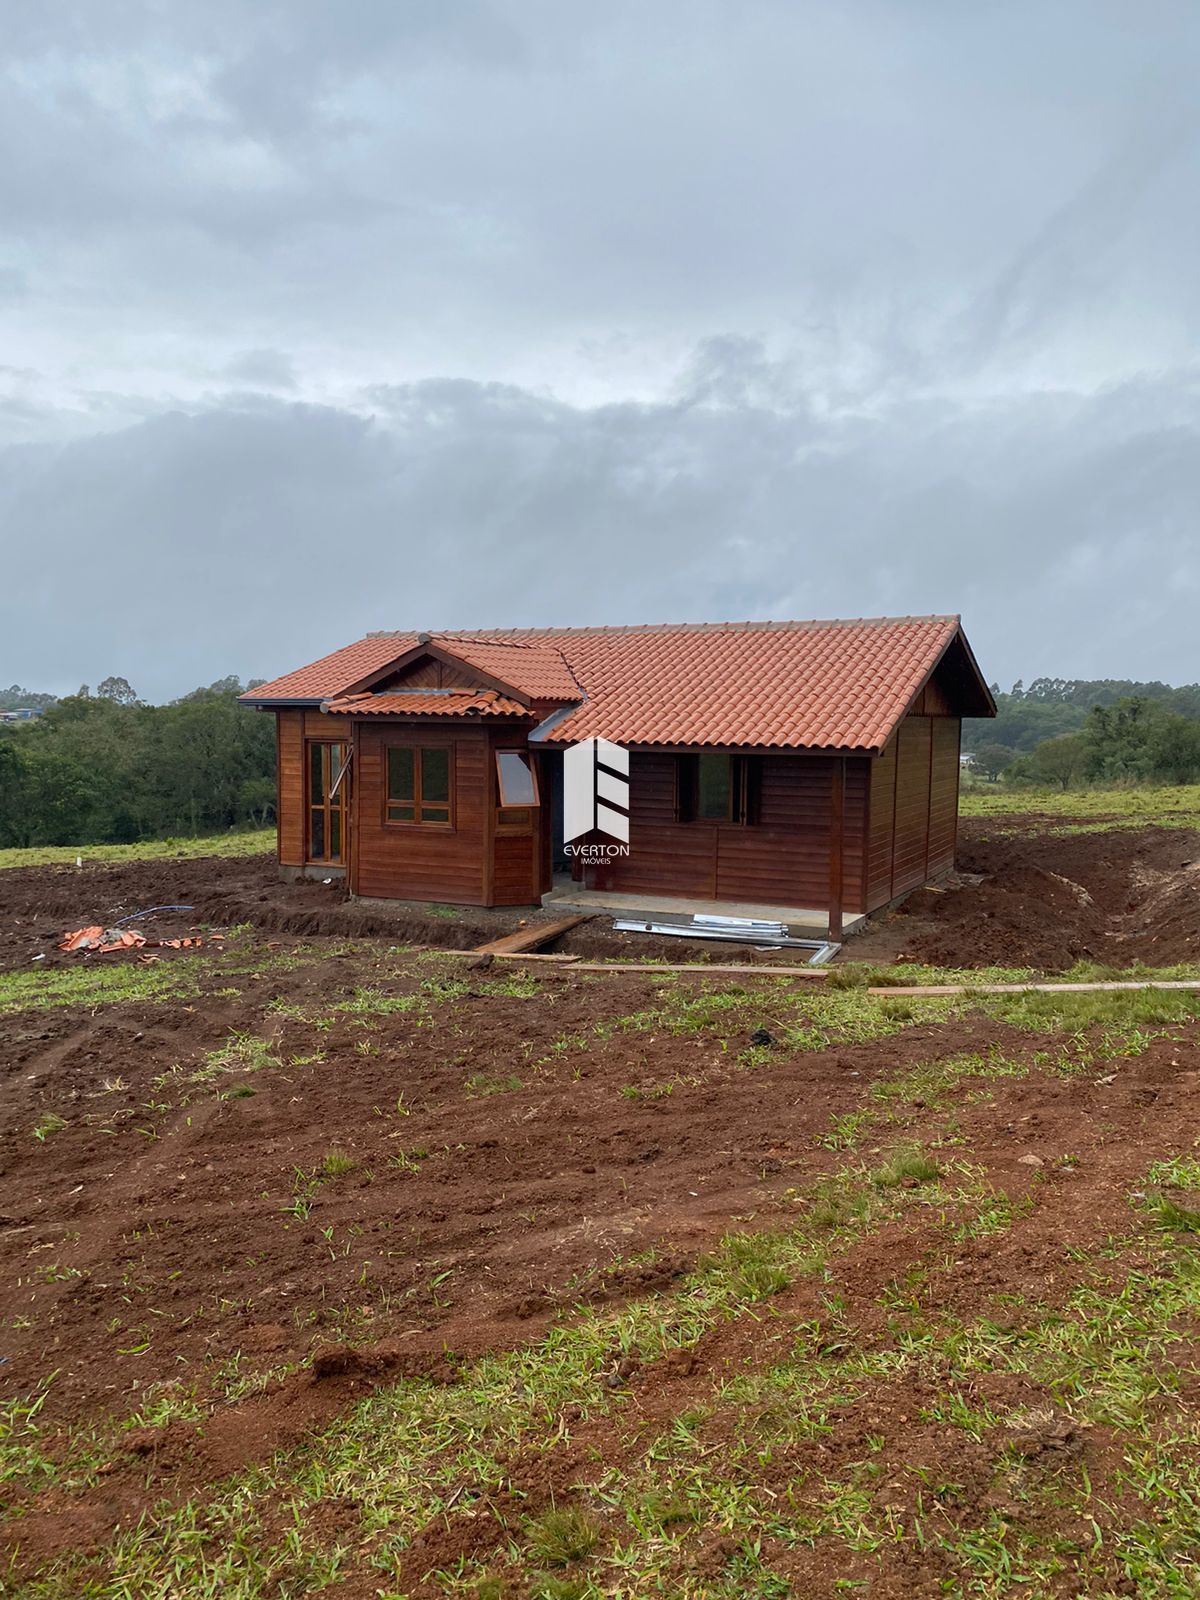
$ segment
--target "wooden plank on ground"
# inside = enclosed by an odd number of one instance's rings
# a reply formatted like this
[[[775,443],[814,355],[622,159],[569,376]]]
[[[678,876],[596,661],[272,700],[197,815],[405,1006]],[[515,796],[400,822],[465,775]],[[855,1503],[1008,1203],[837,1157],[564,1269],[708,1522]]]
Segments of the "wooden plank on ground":
[[[475,954],[507,955],[532,951],[591,919],[589,914],[576,914],[550,922],[535,922],[476,948]]]
[[[572,971],[642,973],[675,973],[699,976],[738,974],[797,977],[824,981],[828,976],[828,970],[820,967],[755,964],[746,963],[738,964],[698,963],[677,964],[644,962],[579,962],[573,964]]]
[[[1070,993],[1157,990],[1161,989],[1200,991],[1200,980],[1164,980],[1160,981],[1104,981],[1069,983],[1005,983],[904,986],[871,986],[867,992],[878,997],[892,996],[925,997],[942,995],[983,994],[1016,994],[1029,992]]]
[[[580,959],[579,955],[568,953],[527,952],[495,952],[495,959],[506,961],[518,961],[566,965],[576,964]],[[477,952],[463,952],[473,954]]]

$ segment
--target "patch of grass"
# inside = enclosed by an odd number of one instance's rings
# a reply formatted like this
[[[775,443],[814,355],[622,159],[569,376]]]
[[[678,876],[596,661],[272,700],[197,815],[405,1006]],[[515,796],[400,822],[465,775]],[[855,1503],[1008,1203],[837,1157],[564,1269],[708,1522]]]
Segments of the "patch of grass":
[[[523,1081],[517,1075],[497,1075],[482,1072],[469,1075],[464,1082],[464,1088],[469,1099],[519,1091],[524,1087]]]
[[[1112,826],[1139,827],[1150,824],[1184,827],[1200,827],[1200,785],[1177,786],[1138,786],[1084,789],[1067,791],[1034,788],[993,786],[964,789],[960,799],[960,814],[967,817],[1000,817],[1029,814],[1053,817],[1092,819],[1092,828]]]
[[[201,1065],[191,1076],[191,1081],[199,1083],[208,1082],[221,1075],[239,1072],[253,1073],[266,1068],[279,1066],[280,1062],[268,1041],[248,1032],[234,1030],[230,1035],[225,1044],[206,1054]]]
[[[474,1600],[509,1600],[513,1590],[507,1579],[500,1575],[488,1574],[477,1580],[468,1592]]]
[[[1167,1195],[1160,1194],[1153,1197],[1149,1203],[1158,1225],[1166,1230],[1179,1233],[1200,1233],[1200,1206],[1195,1207],[1189,1206]]]
[[[424,1149],[414,1149],[410,1151],[399,1151],[388,1158],[388,1166],[403,1172],[415,1172],[419,1170],[421,1163],[429,1158],[429,1152]]]
[[[985,1012],[1020,1027],[1046,1032],[1074,1034],[1091,1027],[1104,1026],[1119,1031],[1123,1040],[1127,1040],[1139,1029],[1182,1023],[1200,1017],[1200,991],[1160,990],[1118,991],[1052,992],[1030,990],[1015,994],[976,996],[976,1004]],[[1129,1053],[1123,1043],[1117,1053]]]
[[[39,1142],[43,1142],[52,1135],[63,1130],[67,1127],[67,1122],[62,1116],[49,1110],[41,1116],[31,1131],[33,1138]]]
[[[355,1158],[341,1148],[331,1148],[323,1157],[320,1166],[320,1177],[325,1180],[335,1180],[350,1173],[357,1165]]]
[[[932,985],[966,982],[1017,983],[1035,980],[1034,970],[1028,967],[1010,968],[994,967],[971,969],[967,971],[906,962],[895,965],[879,965],[862,962],[845,961],[827,968],[829,975],[823,987],[831,990]]]
[[[106,965],[104,957],[81,961],[78,965],[39,971],[0,972],[0,1015],[35,1009],[75,1006],[91,1009],[125,1003],[155,1003],[196,998],[214,978],[250,973],[260,978],[272,972],[294,971],[313,959],[314,951],[302,948],[286,954],[252,946],[236,949],[232,933],[223,950],[208,949],[152,964],[118,961]],[[238,989],[218,989],[207,992],[237,996]]]
[[[588,1579],[552,1574],[538,1574],[531,1579],[529,1591],[530,1600],[599,1600],[600,1592]]]
[[[1157,1161],[1151,1166],[1147,1179],[1149,1185],[1184,1189],[1200,1189],[1200,1160],[1195,1157],[1175,1157]]]
[[[937,1180],[940,1175],[939,1163],[931,1157],[918,1149],[910,1149],[899,1152],[886,1162],[872,1170],[869,1175],[871,1183],[878,1188],[891,1188],[906,1184],[922,1184]]]
[[[390,995],[370,986],[358,986],[351,996],[336,1003],[333,1011],[360,1016],[392,1015],[422,1009],[424,1003],[421,995],[416,993],[397,995]]]
[[[555,1508],[546,1512],[528,1527],[527,1534],[530,1553],[542,1565],[553,1568],[565,1567],[590,1555],[603,1537],[602,1529],[592,1518],[576,1508]]]
[[[722,1285],[731,1300],[752,1302],[762,1300],[789,1287],[791,1280],[789,1272],[780,1258],[787,1253],[783,1239],[769,1234],[729,1234],[722,1241],[718,1251],[701,1259],[700,1269],[713,1285]]]
[[[77,858],[82,857],[84,864],[101,863],[112,864],[153,860],[244,857],[273,852],[276,846],[276,830],[272,828],[235,830],[212,836],[155,840],[129,844],[97,844],[73,846],[41,846],[0,849],[0,869],[52,866],[74,867]]]
[[[115,1004],[190,998],[199,992],[202,968],[197,957],[151,965],[121,963],[105,967],[89,964],[46,971],[0,972],[0,1014],[62,1006],[79,1006],[91,1009]]]
[[[864,1127],[871,1119],[872,1114],[869,1108],[859,1111],[835,1116],[828,1131],[817,1138],[817,1143],[824,1148],[831,1150],[848,1150],[856,1147]]]
[[[635,1101],[660,1099],[672,1095],[677,1085],[675,1079],[648,1085],[624,1084],[619,1091],[624,1098]]]
[[[726,1600],[788,1594],[771,1552],[826,1541],[832,1571],[850,1549],[862,1574],[901,1541],[937,1551],[946,1591],[993,1598],[1008,1592],[1110,1592],[1020,1517],[1033,1489],[1000,1476],[996,1488],[1018,1507],[995,1516],[985,1505],[947,1511],[946,1474],[933,1468],[915,1503],[877,1491],[911,1483],[921,1466],[904,1458],[905,1442],[865,1439],[854,1462],[839,1449],[814,1467],[811,1448],[784,1463],[779,1452],[828,1439],[848,1411],[915,1371],[941,1425],[966,1432],[1004,1466],[1005,1421],[985,1392],[996,1371],[1045,1387],[1069,1413],[1126,1429],[1111,1457],[1128,1476],[1130,1517],[1065,1478],[1054,1489],[1103,1524],[1104,1546],[1148,1600],[1177,1600],[1199,1589],[1191,1545],[1200,1493],[1200,1429],[1174,1401],[1187,1379],[1200,1281],[1188,1238],[1155,1226],[1152,1205],[1137,1213],[1139,1242],[1151,1263],[1122,1308],[1120,1283],[1097,1282],[1091,1298],[1013,1299],[1003,1322],[958,1322],[938,1301],[939,1276],[963,1264],[961,1242],[1012,1225],[1020,1202],[1003,1203],[981,1170],[949,1159],[926,1114],[975,1079],[1078,1070],[1107,1048],[1094,1034],[1068,1044],[1037,1038],[1013,1061],[995,1047],[908,1066],[887,1082],[858,1085],[865,1110],[831,1126],[832,1148],[863,1149],[866,1127],[922,1115],[903,1135],[922,1138],[943,1162],[909,1144],[857,1156],[838,1175],[774,1198],[785,1216],[769,1234],[732,1234],[675,1289],[628,1301],[580,1305],[526,1345],[463,1363],[454,1384],[414,1379],[376,1389],[322,1432],[180,1505],[159,1504],[97,1555],[52,1564],[29,1591],[30,1600],[174,1593],[246,1600],[348,1584],[389,1594],[416,1527],[460,1528],[465,1550],[488,1518],[497,1518],[485,1571],[466,1555],[430,1578],[448,1592],[486,1596],[675,1595]],[[755,979],[747,990],[756,1023],[769,993],[772,1030],[798,1050],[840,1037],[884,1038],[900,1028],[855,986],[818,995]],[[512,1518],[513,1461],[551,1461],[563,1450],[595,1515],[592,1544],[556,1564],[553,1544]],[[897,1240],[933,1234],[916,1279],[900,1279],[883,1326],[860,1342],[854,1318],[834,1292],[848,1251],[869,1232],[893,1221]],[[642,1402],[664,1392],[653,1380],[653,1363],[684,1347],[705,1350],[704,1333],[731,1319],[753,1330],[687,1413]],[[1151,1168],[1151,1182],[1174,1191],[1200,1187],[1200,1161],[1176,1155]],[[713,1007],[696,1042],[696,1056],[727,1031],[737,1046],[745,1005]],[[598,1416],[622,1452],[609,1462],[578,1448],[577,1427]],[[618,1353],[638,1355],[650,1386],[604,1384]],[[914,1010],[922,1022],[978,1010],[978,1000],[966,998]],[[296,1206],[315,1205],[324,1169],[297,1174]],[[655,1031],[688,997],[665,1000],[634,1025]],[[325,1514],[331,1501],[354,1508],[349,1523],[332,1534]],[[690,1559],[720,1539],[724,1553],[699,1576]],[[399,1172],[413,1171],[426,1152],[410,1150],[391,1159]],[[782,1293],[804,1275],[805,1299]],[[259,1379],[235,1374],[228,1393]]]
[[[539,979],[532,974],[524,972],[513,972],[507,978],[491,979],[479,985],[479,991],[489,996],[526,999],[537,998],[545,992]]]

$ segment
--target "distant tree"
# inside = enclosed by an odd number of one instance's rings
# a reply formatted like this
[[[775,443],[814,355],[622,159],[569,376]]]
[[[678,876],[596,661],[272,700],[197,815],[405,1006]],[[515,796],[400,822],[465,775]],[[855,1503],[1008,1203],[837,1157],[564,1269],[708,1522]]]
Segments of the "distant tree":
[[[1088,714],[1082,731],[1088,747],[1088,776],[1098,780],[1144,780],[1150,776],[1152,766],[1151,743],[1160,725],[1171,716],[1160,703],[1142,696],[1130,696],[1110,706],[1096,705]]]
[[[1182,784],[1196,781],[1200,774],[1200,721],[1172,714],[1158,720],[1147,739],[1146,752],[1150,775],[1167,782]]]
[[[14,684],[8,689],[0,691],[0,710],[13,710],[28,708],[42,710],[55,703],[57,696],[30,690]]]
[[[1027,752],[1046,739],[1063,733],[1076,731],[1082,726],[1086,713],[1085,708],[1062,702],[1041,701],[1026,697],[1015,699],[1009,695],[1000,695],[997,700],[997,716],[993,719],[963,719],[963,739],[968,748],[978,748],[987,743],[999,744],[1020,752]]]
[[[276,804],[276,786],[273,777],[264,776],[245,780],[238,789],[238,803],[243,812],[262,826],[274,819]]]
[[[1089,758],[1089,744],[1081,734],[1067,734],[1042,742],[1022,763],[1023,772],[1036,782],[1056,785],[1065,791],[1083,779],[1087,771]]]
[[[974,753],[972,759],[972,766],[990,780],[995,781],[1010,768],[1016,756],[1016,752],[1007,746],[995,743],[981,745]]]
[[[116,842],[152,837],[211,832],[250,822],[267,822],[274,811],[275,720],[238,705],[239,680],[228,677],[169,706],[139,705],[131,691],[67,697],[50,706],[36,723],[0,726],[0,846]]]
[[[108,700],[118,705],[129,706],[140,704],[138,697],[126,678],[119,676],[109,676],[100,682],[97,689],[97,697]]]
[[[24,814],[26,810],[26,783],[27,765],[24,745],[19,745],[7,727],[0,736],[0,842],[18,843],[17,836],[24,824]]]

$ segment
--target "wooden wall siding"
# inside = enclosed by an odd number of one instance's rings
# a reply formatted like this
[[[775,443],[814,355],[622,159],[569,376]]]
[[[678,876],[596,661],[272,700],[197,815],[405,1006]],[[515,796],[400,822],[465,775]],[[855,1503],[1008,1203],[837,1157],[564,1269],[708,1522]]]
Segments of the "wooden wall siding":
[[[751,825],[676,821],[675,760],[669,755],[635,752],[631,759],[631,850],[629,858],[616,860],[598,873],[589,868],[588,882],[617,892],[665,894],[821,908],[828,904],[830,885],[830,832],[834,758],[784,754],[763,756],[759,822]],[[863,873],[868,764],[864,758],[846,762],[843,905],[849,912],[863,909]]]
[[[485,879],[488,856],[486,845],[490,751],[486,729],[441,729],[400,724],[380,727],[361,722],[357,725],[355,809],[355,846],[351,891],[361,896],[471,904],[487,904]],[[453,755],[455,828],[385,827],[383,817],[386,775],[384,751],[386,743],[451,744]]]
[[[871,775],[867,838],[868,860],[868,909],[875,909],[951,869],[955,860],[959,774],[960,720],[956,717],[910,713],[885,751],[874,761]]]
[[[478,683],[468,675],[465,669],[431,658],[426,658],[413,662],[406,668],[384,682],[373,686],[373,692],[383,692],[390,689],[444,688],[474,688]]]
[[[962,678],[963,668],[961,653],[956,650],[947,653],[938,664],[929,680],[911,708],[911,714],[940,717],[952,715],[962,702],[963,690]]]
[[[896,778],[897,774],[897,737],[893,738],[871,765],[867,833],[867,910],[874,910],[891,900]]]
[[[523,905],[535,903],[548,886],[549,793],[544,787],[542,811],[528,830],[496,829],[495,750],[521,746],[528,724],[471,727],[359,722],[353,725],[356,752],[353,787],[351,889],[364,896],[471,904]],[[751,825],[676,822],[676,757],[666,753],[634,752],[631,761],[631,857],[588,875],[589,884],[614,890],[824,908],[829,900],[834,758],[797,753],[763,755],[759,821]],[[880,757],[846,759],[843,846],[843,906],[848,915],[875,909],[953,866],[956,839],[960,722],[952,716],[911,714]],[[383,823],[384,744],[393,739],[414,744],[451,742],[454,751],[456,822],[455,830],[387,828]],[[281,865],[303,866],[305,839],[304,738],[351,738],[350,720],[297,709],[277,712],[278,850]]]
[[[950,870],[955,861],[960,763],[960,719],[951,717],[932,718],[932,739],[930,816],[927,878],[937,877]]]
[[[305,849],[304,711],[297,709],[277,712],[277,821],[278,859],[282,866],[304,866]]]
[[[349,718],[343,715],[331,716],[312,709],[303,710],[304,737],[324,739],[348,744],[351,739],[351,723]]]
[[[899,736],[892,893],[893,897],[905,893],[925,881],[927,874],[930,790],[931,718],[910,715],[900,727]]]
[[[494,863],[492,905],[528,905],[538,903],[541,894],[540,839],[537,830],[532,828],[522,833],[511,833],[501,830],[494,835]]]
[[[843,869],[843,909],[858,914],[866,910],[867,827],[870,786],[870,761],[866,758],[847,758],[845,766]]]
[[[938,682],[935,675],[922,691],[912,709],[912,714],[928,716],[947,716],[950,710],[950,702],[948,694],[944,686]]]

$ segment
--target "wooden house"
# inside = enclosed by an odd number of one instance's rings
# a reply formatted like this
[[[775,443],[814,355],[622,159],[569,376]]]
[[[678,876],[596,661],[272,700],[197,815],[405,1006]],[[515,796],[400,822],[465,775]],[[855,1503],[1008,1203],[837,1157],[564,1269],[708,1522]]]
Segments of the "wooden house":
[[[532,905],[551,893],[557,872],[571,872],[575,893],[761,908],[803,908],[834,930],[946,873],[954,865],[962,716],[994,716],[995,708],[956,615],[840,621],[374,634],[242,696],[278,719],[278,858],[285,874],[348,874],[351,893],[364,898],[501,906]],[[609,741],[628,753],[628,779],[627,823],[571,840],[564,833],[564,757],[590,740]],[[623,801],[621,771],[599,780]]]

